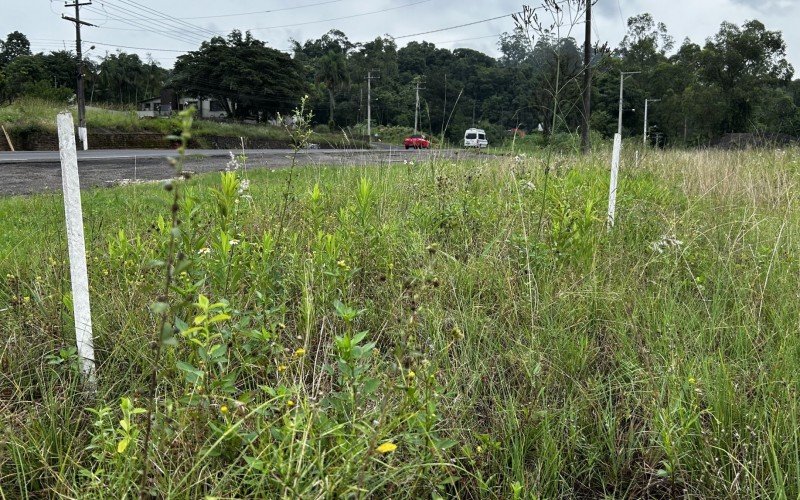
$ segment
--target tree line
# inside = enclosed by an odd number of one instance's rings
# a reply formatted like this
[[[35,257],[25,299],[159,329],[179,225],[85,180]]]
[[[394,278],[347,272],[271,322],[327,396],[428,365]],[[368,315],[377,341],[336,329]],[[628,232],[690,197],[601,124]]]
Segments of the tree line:
[[[204,41],[198,49],[180,56],[171,70],[119,50],[87,63],[87,101],[128,105],[158,94],[165,85],[181,94],[218,99],[233,119],[267,119],[296,107],[302,95],[308,95],[316,123],[345,128],[365,123],[367,104],[367,74],[372,73],[372,115],[374,124],[411,126],[414,121],[417,85],[420,89],[420,130],[458,140],[464,129],[476,124],[496,138],[510,129],[541,130],[545,135],[578,131],[582,120],[582,91],[583,55],[580,41],[546,32],[532,36],[520,27],[499,37],[497,58],[469,48],[445,49],[428,42],[411,42],[401,48],[388,36],[361,43],[351,41],[344,32],[334,29],[316,39],[291,42],[291,54],[274,49],[247,33],[238,32]],[[686,39],[678,47],[665,26],[646,13],[628,19],[626,35],[616,48],[596,47],[592,56],[592,129],[607,137],[616,132],[620,71],[641,71],[626,81],[622,120],[626,135],[642,134],[644,99],[661,99],[649,110],[652,140],[667,144],[704,145],[729,132],[764,132],[800,136],[800,83],[786,59],[786,45],[780,32],[769,30],[757,19],[738,25],[726,22],[701,45]],[[64,100],[74,96],[76,60],[70,51],[32,54],[26,36],[14,31],[0,46],[0,98],[7,101],[25,94]]]

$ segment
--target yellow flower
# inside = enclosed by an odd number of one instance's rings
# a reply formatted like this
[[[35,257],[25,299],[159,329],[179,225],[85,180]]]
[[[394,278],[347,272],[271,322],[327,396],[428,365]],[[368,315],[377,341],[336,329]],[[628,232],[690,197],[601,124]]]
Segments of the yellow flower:
[[[691,385],[695,385],[696,383],[696,379],[694,377],[690,377],[689,376],[688,381]]]
[[[397,445],[389,441],[387,441],[382,444],[376,448],[377,453],[386,454],[394,451],[397,449]]]
[[[414,379],[416,375],[414,371],[413,370],[409,370],[406,376],[407,376],[408,379]]]
[[[282,373],[286,371],[287,367],[286,365],[279,365],[278,368],[277,367],[279,373]]]
[[[220,408],[220,412],[223,414],[227,414],[229,411],[228,407],[226,405],[222,405]]]
[[[29,303],[31,299],[30,298],[29,296],[25,296],[23,299],[23,300],[25,303]]]
[[[294,352],[294,356],[299,358],[300,357],[304,356],[306,352],[304,348],[299,348]]]
[[[293,408],[291,407],[295,406],[295,402],[292,400],[288,400],[287,403],[286,403],[289,408]]]

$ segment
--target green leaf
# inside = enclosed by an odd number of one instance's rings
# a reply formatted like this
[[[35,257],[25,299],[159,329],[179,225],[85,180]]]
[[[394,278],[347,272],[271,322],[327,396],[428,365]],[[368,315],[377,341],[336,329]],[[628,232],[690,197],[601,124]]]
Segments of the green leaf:
[[[169,304],[162,302],[153,302],[149,307],[151,311],[155,314],[162,314],[166,313],[169,309]]]
[[[120,454],[124,453],[125,451],[128,447],[130,443],[130,439],[129,437],[125,437],[120,441],[119,442],[117,446],[117,453]]]

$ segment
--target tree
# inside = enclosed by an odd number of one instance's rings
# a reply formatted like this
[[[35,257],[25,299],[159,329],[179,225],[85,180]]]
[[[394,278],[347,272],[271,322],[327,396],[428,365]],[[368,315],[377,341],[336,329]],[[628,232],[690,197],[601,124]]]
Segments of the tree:
[[[746,132],[752,124],[753,115],[767,89],[789,86],[793,73],[793,69],[786,59],[786,47],[780,32],[768,31],[762,23],[754,20],[746,22],[741,28],[732,23],[724,22],[713,39],[709,40],[700,55],[701,63],[701,76],[707,82],[719,86],[725,95],[728,111],[724,126],[727,132]]]
[[[25,35],[18,31],[8,34],[5,41],[0,43],[0,68],[7,66],[11,62],[15,59],[22,56],[28,56],[32,55],[30,48],[30,43]]]
[[[317,63],[316,81],[325,85],[330,98],[329,119],[330,124],[334,122],[335,100],[334,93],[336,90],[349,82],[349,75],[347,69],[347,61],[346,57],[342,52],[330,51],[319,59]]]
[[[230,116],[242,119],[249,117],[265,118],[279,112],[284,113],[294,108],[308,88],[299,64],[286,53],[267,47],[264,42],[256,39],[248,32],[244,34],[234,30],[227,38],[215,37],[202,43],[199,49],[179,57],[176,62],[171,80],[171,84],[177,92],[194,96],[214,98],[220,101]]]

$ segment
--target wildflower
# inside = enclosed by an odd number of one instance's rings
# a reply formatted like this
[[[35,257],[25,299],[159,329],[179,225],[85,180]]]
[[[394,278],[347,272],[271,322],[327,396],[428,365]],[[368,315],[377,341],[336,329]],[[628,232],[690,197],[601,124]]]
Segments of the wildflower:
[[[201,255],[207,255],[211,253],[211,249],[207,247],[204,247],[199,250],[198,249],[198,254]]]
[[[688,380],[689,384],[694,385],[696,384],[696,379],[693,377],[689,377]]]
[[[231,152],[229,152],[231,158],[226,165],[225,171],[235,171],[239,169],[240,165],[240,164],[237,157]]]
[[[279,365],[277,369],[279,373],[282,373],[286,371],[287,367],[286,365]]]
[[[663,253],[665,249],[672,247],[677,248],[681,247],[685,243],[682,241],[677,239],[673,236],[668,236],[666,235],[661,237],[660,241],[652,242],[650,246],[652,250],[659,253]]]
[[[223,414],[227,414],[229,412],[229,408],[225,405],[222,405],[220,408],[220,412]]]
[[[31,299],[30,296],[25,296],[24,295],[23,300],[25,303],[29,303]]]
[[[292,400],[288,400],[286,404],[289,408],[291,408],[295,406],[295,402]]]
[[[386,454],[394,451],[397,449],[397,445],[389,441],[387,441],[382,444],[376,448],[377,453]]]
[[[299,348],[294,351],[294,356],[298,358],[304,356],[306,352],[304,348]]]
[[[239,244],[240,242],[240,240],[236,239],[231,239],[229,242],[229,243],[231,246],[235,246]]]
[[[249,179],[245,179],[241,181],[240,186],[238,190],[238,194],[241,195],[249,189],[250,185],[250,181]]]
[[[413,370],[409,370],[406,376],[409,380],[411,380],[415,378],[416,376],[415,372]]]

